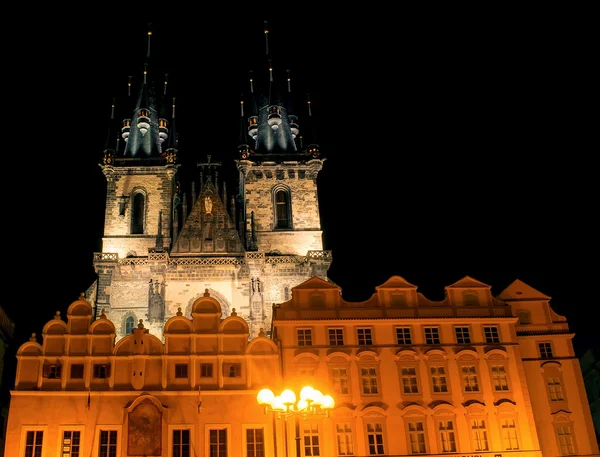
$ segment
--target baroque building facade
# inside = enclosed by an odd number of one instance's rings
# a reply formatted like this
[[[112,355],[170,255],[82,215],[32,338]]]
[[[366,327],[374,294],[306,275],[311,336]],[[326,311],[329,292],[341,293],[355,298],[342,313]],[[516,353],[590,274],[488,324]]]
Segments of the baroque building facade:
[[[208,155],[183,192],[173,98],[151,86],[149,54],[141,83],[123,120],[117,121],[117,107],[111,111],[112,130],[100,165],[107,182],[102,252],[93,254],[97,280],[68,307],[65,318],[59,312],[19,348],[7,424],[5,455],[20,457],[191,457],[260,457],[454,455],[476,457],[599,455],[583,379],[566,319],[552,311],[549,297],[518,280],[494,297],[490,286],[468,276],[446,287],[443,301],[431,301],[400,276],[391,276],[366,302],[344,301],[341,289],[327,278],[332,253],[323,249],[316,179],[325,161],[314,138],[302,144],[289,81],[279,88],[269,65],[266,91],[250,83],[249,103],[241,103],[241,126],[235,168],[239,178],[231,196],[219,175],[221,164]],[[272,413],[259,404],[256,396],[264,387],[279,392],[288,387],[298,392],[306,383],[333,397],[336,405],[328,415],[284,417],[282,413]]]

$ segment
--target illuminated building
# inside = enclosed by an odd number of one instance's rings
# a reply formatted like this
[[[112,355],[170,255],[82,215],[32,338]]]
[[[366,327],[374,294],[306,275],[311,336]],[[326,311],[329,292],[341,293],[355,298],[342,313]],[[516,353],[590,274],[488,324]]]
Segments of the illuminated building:
[[[468,276],[446,287],[444,301],[431,301],[400,276],[391,276],[368,300],[356,303],[343,300],[340,288],[326,278],[332,255],[322,245],[316,179],[325,161],[314,138],[302,145],[299,134],[302,119],[287,101],[291,85],[261,94],[251,81],[252,102],[241,104],[242,127],[235,164],[240,178],[232,196],[217,175],[221,163],[209,156],[199,164],[201,174],[191,182],[189,195],[181,189],[174,101],[165,87],[155,93],[146,64],[131,117],[121,121],[112,115],[118,136],[110,137],[100,165],[107,181],[105,223],[101,252],[93,255],[98,280],[68,308],[65,318],[57,313],[36,336],[19,347],[7,429],[6,455],[51,457],[96,456],[258,456],[293,457],[299,436],[303,455],[340,456],[428,454],[518,456],[598,455],[591,415],[566,320],[552,311],[548,296],[517,280],[495,297],[490,286]],[[333,395],[335,406],[328,416],[308,416],[298,422],[298,436],[285,418],[266,414],[256,398],[262,388],[299,390],[306,384]],[[269,82],[279,81],[269,70]]]

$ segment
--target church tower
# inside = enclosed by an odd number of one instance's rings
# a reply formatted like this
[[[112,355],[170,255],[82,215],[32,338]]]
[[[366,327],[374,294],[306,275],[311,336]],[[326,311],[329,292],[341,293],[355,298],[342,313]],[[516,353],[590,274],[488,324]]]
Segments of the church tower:
[[[86,291],[86,298],[94,304],[96,317],[103,312],[116,326],[117,340],[132,332],[141,319],[148,331],[161,339],[165,321],[181,312],[189,318],[193,302],[207,292],[219,302],[224,318],[233,313],[247,321],[250,339],[263,331],[270,334],[273,305],[290,300],[292,288],[314,276],[326,280],[332,253],[323,249],[317,190],[317,176],[324,162],[316,142],[310,141],[304,147],[299,131],[299,123],[292,96],[289,73],[278,73],[272,68],[268,45],[268,31],[265,26],[266,55],[264,79],[256,82],[251,79],[247,100],[242,100],[237,159],[230,159],[237,169],[239,179],[230,185],[218,175],[225,158],[202,152],[195,160],[198,171],[183,175],[175,126],[175,98],[167,91],[167,76],[159,91],[155,87],[156,79],[150,64],[150,42],[152,34],[148,32],[148,50],[139,89],[131,77],[128,94],[132,107],[118,122],[114,102],[111,112],[111,128],[101,167],[107,181],[105,217],[102,251],[94,254],[94,267],[99,279]],[[306,109],[308,122],[311,116],[309,103]],[[184,176],[195,176],[185,183]]]

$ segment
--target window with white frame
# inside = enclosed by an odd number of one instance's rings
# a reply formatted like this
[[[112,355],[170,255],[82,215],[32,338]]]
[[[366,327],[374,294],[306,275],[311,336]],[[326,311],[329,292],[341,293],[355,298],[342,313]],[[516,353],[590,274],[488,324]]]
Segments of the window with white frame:
[[[175,364],[175,378],[188,378],[188,365],[186,364]]]
[[[200,377],[205,378],[212,378],[213,374],[213,364],[209,363],[201,363],[200,366]]]
[[[372,332],[371,328],[361,327],[362,328],[357,328],[357,341],[359,346],[369,346],[373,344],[372,339]]]
[[[362,388],[363,394],[378,394],[377,375],[377,369],[374,367],[361,367],[361,378]]]
[[[454,425],[452,420],[439,420],[438,423],[438,431],[440,443],[441,451],[445,453],[446,452],[456,452],[456,442],[455,438]]]
[[[409,421],[407,425],[408,434],[409,450],[410,454],[423,454],[427,453],[427,449],[426,445],[424,423],[421,421]]]
[[[340,456],[353,456],[354,454],[353,438],[352,433],[352,427],[350,422],[343,422],[341,423],[336,423],[336,433],[337,455]]]
[[[40,457],[42,454],[43,444],[43,440],[44,430],[26,430],[25,442],[24,457]]]
[[[191,444],[190,439],[190,429],[173,429],[171,439],[171,449],[173,457],[190,457],[190,448]]]
[[[488,451],[489,447],[487,433],[486,423],[484,419],[471,419],[471,433],[473,444],[473,451]]]
[[[117,445],[118,441],[117,440],[118,434],[117,430],[102,430],[102,428],[99,432],[98,451],[98,457],[117,457]]]
[[[514,418],[505,418],[500,420],[501,428],[501,432],[504,448],[506,450],[519,450],[519,445],[516,426]]]
[[[241,377],[242,367],[241,363],[223,363],[223,376],[231,378],[237,378]]]
[[[552,358],[553,356],[552,346],[550,342],[539,342],[538,345],[539,350],[541,359],[545,359]]]
[[[397,344],[400,345],[411,345],[412,343],[410,328],[411,327],[398,327],[396,328],[396,332]]]
[[[211,457],[228,457],[227,428],[209,428],[208,433],[208,455]]]
[[[312,346],[312,333],[311,329],[304,328],[302,329],[297,329],[297,337],[298,345],[299,347]]]
[[[331,370],[333,389],[335,393],[343,395],[349,394],[349,382],[347,368],[343,367],[333,367]]]
[[[469,327],[465,326],[458,326],[460,327],[455,327],[455,331],[456,339],[457,344],[469,344],[471,343]]]
[[[484,328],[485,342],[489,344],[493,344],[500,343],[499,330],[497,326],[485,326]]]
[[[433,392],[436,393],[448,392],[446,375],[445,370],[443,366],[431,366],[430,370],[432,385]]]
[[[440,344],[439,329],[438,327],[425,327],[424,330],[426,344],[435,345],[436,345]]]
[[[304,454],[302,454],[306,457],[321,456],[321,452],[319,438],[319,433],[318,424],[310,423],[305,422],[303,426],[303,434],[302,434]]]
[[[80,450],[81,442],[81,431],[77,430],[62,430],[61,452],[60,457],[80,457],[81,453],[81,448]]]
[[[492,383],[495,391],[509,391],[508,381],[508,377],[506,371],[505,365],[492,365],[491,367],[492,379]]]
[[[572,431],[570,425],[564,424],[556,424],[556,432],[561,455],[572,455],[576,454],[574,441]]]
[[[463,390],[466,392],[478,392],[479,390],[477,374],[476,365],[462,365],[461,369],[463,381]]]
[[[343,329],[341,328],[331,328],[329,329],[328,330],[329,340],[330,346],[344,346]]]
[[[245,457],[265,457],[265,451],[264,428],[246,428],[246,452]]]
[[[417,376],[415,367],[401,367],[401,377],[403,392],[405,394],[414,394],[418,393],[418,387]]]
[[[384,455],[385,453],[384,439],[383,422],[369,422],[366,424],[368,451],[370,455]]]
[[[561,383],[559,377],[547,377],[547,383],[550,400],[554,402],[557,401],[563,401],[564,399]]]

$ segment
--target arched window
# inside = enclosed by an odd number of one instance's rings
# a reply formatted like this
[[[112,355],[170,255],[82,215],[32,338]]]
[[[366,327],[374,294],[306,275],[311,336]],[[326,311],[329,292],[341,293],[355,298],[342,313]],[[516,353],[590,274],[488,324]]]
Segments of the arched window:
[[[291,228],[291,216],[290,205],[289,192],[285,190],[281,189],[276,191],[275,196],[275,207],[276,229],[284,229]]]
[[[132,334],[134,326],[134,317],[132,316],[130,316],[126,318],[125,325],[125,334]]]
[[[133,199],[131,221],[131,234],[144,234],[144,224],[145,202],[145,198],[143,194],[138,192],[134,195]]]

